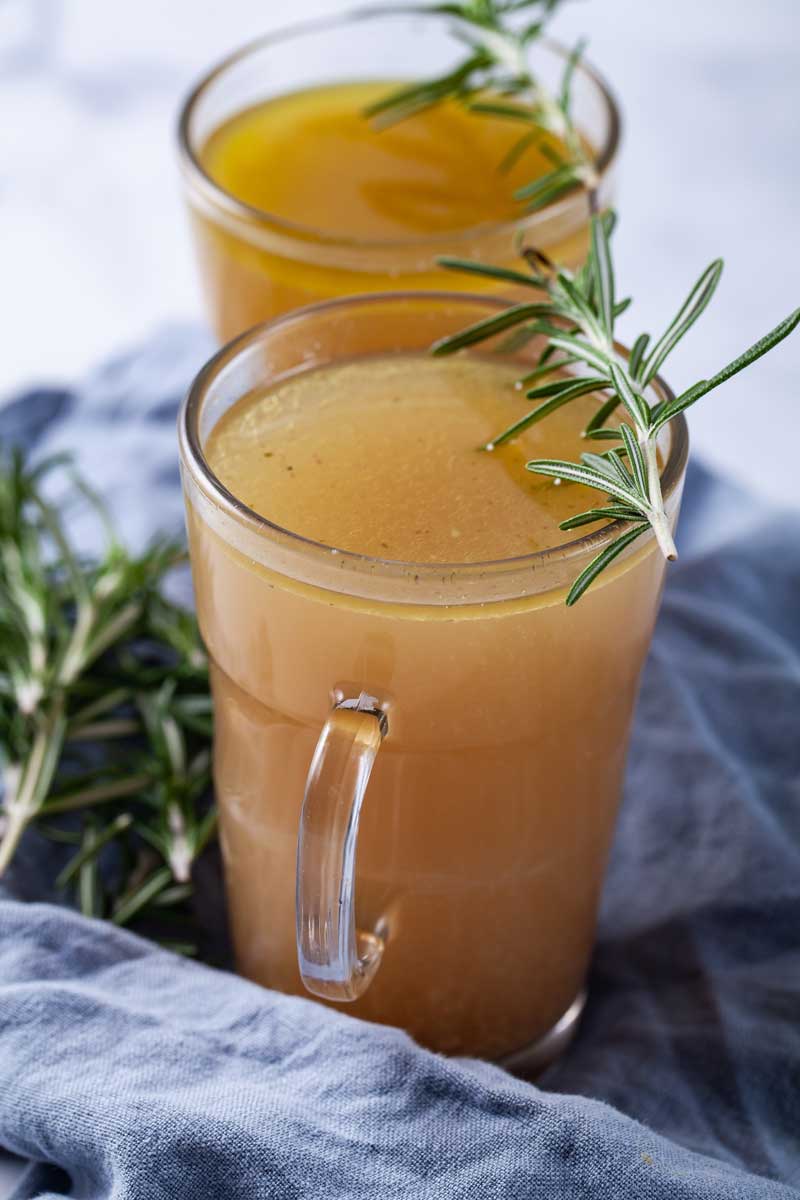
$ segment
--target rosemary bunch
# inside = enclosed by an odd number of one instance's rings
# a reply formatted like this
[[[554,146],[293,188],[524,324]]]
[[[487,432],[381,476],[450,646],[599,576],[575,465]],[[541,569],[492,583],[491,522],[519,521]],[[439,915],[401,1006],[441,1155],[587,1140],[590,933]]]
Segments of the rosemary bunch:
[[[159,913],[185,918],[192,864],[215,831],[215,814],[204,801],[209,787],[211,716],[206,659],[193,616],[163,597],[162,582],[185,552],[167,541],[157,542],[140,557],[129,556],[119,543],[99,502],[61,458],[31,467],[16,453],[0,455],[0,765],[3,771],[0,810],[0,875],[9,865],[25,830],[33,824],[50,839],[73,846],[73,854],[56,881],[58,887],[74,890],[83,912],[125,925]],[[81,498],[94,506],[106,529],[106,549],[98,562],[85,561],[72,546],[61,513],[45,496],[54,475],[67,472],[71,500]]]
[[[475,114],[504,118],[517,124],[521,134],[499,165],[502,170],[510,170],[531,146],[537,146],[552,164],[552,169],[517,190],[513,195],[531,212],[553,202],[576,187],[585,188],[592,211],[596,208],[599,179],[592,156],[574,123],[570,109],[573,74],[585,47],[581,41],[567,58],[558,93],[554,95],[531,72],[528,49],[540,36],[561,0],[464,0],[426,5],[393,6],[390,10],[444,17],[451,21],[455,37],[467,46],[465,58],[443,75],[398,88],[368,107],[365,113],[382,129],[448,100],[457,100]]]
[[[618,300],[610,241],[615,221],[613,212],[592,216],[590,248],[584,267],[574,273],[553,264],[543,253],[533,249],[522,250],[528,269],[519,271],[451,258],[439,260],[444,267],[536,290],[538,294],[531,303],[519,303],[434,345],[435,354],[448,354],[512,329],[517,345],[538,336],[546,340],[536,368],[519,382],[534,385],[526,394],[535,407],[482,448],[489,452],[562,406],[588,394],[599,394],[600,404],[583,432],[587,439],[619,442],[602,453],[584,452],[579,462],[543,459],[528,462],[528,470],[562,481],[584,484],[606,495],[607,501],[561,523],[560,528],[569,530],[600,521],[625,522],[621,531],[575,580],[566,599],[571,606],[593,581],[626,547],[651,527],[666,559],[677,557],[662,494],[657,449],[658,435],[669,421],[777,345],[800,323],[800,308],[712,377],[699,381],[670,401],[654,401],[647,390],[666,360],[705,309],[717,288],[724,264],[717,259],[706,268],[661,336],[652,342],[646,332],[636,337],[629,358],[620,357],[615,344],[615,319],[631,304],[630,297]],[[624,418],[616,424],[607,424],[620,408]]]

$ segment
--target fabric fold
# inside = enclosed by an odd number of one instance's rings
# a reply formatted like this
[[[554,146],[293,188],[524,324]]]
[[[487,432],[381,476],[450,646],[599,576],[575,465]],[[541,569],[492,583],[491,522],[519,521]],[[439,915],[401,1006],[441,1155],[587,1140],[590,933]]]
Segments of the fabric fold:
[[[17,1190],[17,1198],[73,1196],[92,1200],[230,1200],[369,1197],[641,1200],[773,1200],[800,1196],[800,550],[795,515],[770,512],[696,466],[688,479],[678,565],[672,567],[637,709],[624,800],[609,872],[583,1025],[569,1051],[532,1086],[491,1065],[432,1056],[398,1030],[369,1025],[313,1002],[266,991],[225,972],[183,960],[120,930],[43,902],[52,873],[35,838],[29,839],[0,901],[0,1145],[37,1163]],[[173,421],[180,392],[204,354],[204,343],[186,332],[165,337],[60,399],[21,400],[0,414],[0,438],[15,437],[40,454],[79,445],[81,470],[104,486],[118,521],[134,543],[180,518]]]
[[[54,906],[0,903],[0,1140],[15,1153],[59,1165],[73,1180],[70,1194],[86,1197],[412,1197],[428,1198],[501,1195],[508,1198],[605,1196],[689,1198],[791,1195],[783,1186],[744,1177],[729,1165],[687,1152],[595,1099],[544,1092],[486,1064],[447,1060],[422,1050],[400,1031],[365,1024],[310,1002],[269,993],[227,974],[178,959],[134,937]]]

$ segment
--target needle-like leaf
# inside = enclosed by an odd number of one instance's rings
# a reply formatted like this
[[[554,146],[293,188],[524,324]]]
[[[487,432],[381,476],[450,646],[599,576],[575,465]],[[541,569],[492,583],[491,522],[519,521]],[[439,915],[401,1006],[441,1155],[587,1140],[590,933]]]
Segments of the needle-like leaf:
[[[650,414],[646,401],[631,380],[627,372],[622,369],[618,362],[611,360],[609,364],[609,373],[617,395],[639,429],[646,430],[649,424]]]
[[[521,304],[506,309],[497,314],[479,321],[457,334],[443,338],[433,344],[432,352],[437,355],[447,355],[487,339],[508,329],[541,316],[550,314],[549,306],[542,304]]]
[[[648,525],[644,523],[634,526],[622,534],[606,547],[601,552],[578,576],[572,585],[566,599],[567,606],[573,606],[600,574],[604,570],[635,540],[648,530]]]
[[[545,285],[545,280],[532,274],[507,268],[485,264],[475,261],[442,256],[437,260],[439,266],[466,274],[472,274],[489,278],[496,281],[510,283],[516,286],[532,287],[541,290]]]
[[[593,221],[591,225],[592,252],[589,260],[593,269],[592,273],[595,285],[595,295],[604,331],[609,341],[613,341],[615,312],[614,274],[609,243],[603,223],[599,221]]]
[[[666,559],[676,557],[670,518],[662,495],[657,440],[663,426],[703,396],[771,350],[800,324],[800,308],[711,378],[700,381],[672,400],[659,399],[648,386],[671,352],[706,308],[719,282],[722,265],[718,259],[705,270],[660,340],[649,350],[649,335],[637,336],[627,363],[618,353],[613,334],[614,319],[621,306],[616,300],[610,237],[614,226],[613,213],[592,216],[588,260],[575,274],[555,266],[545,254],[528,246],[521,251],[547,301],[535,306],[535,314],[513,309],[507,311],[507,324],[526,321],[527,336],[539,335],[546,343],[539,364],[525,378],[531,382],[541,377],[549,357],[561,351],[560,365],[570,371],[582,363],[591,369],[590,379],[570,385],[561,376],[531,390],[530,397],[543,402],[495,439],[490,446],[509,438],[586,392],[608,393],[584,428],[586,439],[619,441],[623,444],[601,455],[586,451],[578,464],[552,460],[535,460],[527,464],[530,471],[602,490],[619,502],[604,509],[606,518],[638,520],[635,531],[623,536],[629,539],[651,528]],[[627,543],[618,540],[601,553],[578,579],[568,601],[572,604]],[[449,338],[439,351],[477,344],[485,335],[479,325]],[[562,525],[567,530],[600,518],[595,507]],[[630,420],[616,428],[608,422],[621,404]],[[487,323],[490,331],[503,319],[502,314]]]
[[[569,531],[602,520],[611,521],[616,520],[629,521],[633,520],[640,521],[642,514],[636,510],[622,505],[606,505],[600,508],[594,508],[561,521],[559,525],[560,530]]]
[[[625,489],[635,487],[635,483],[623,463],[618,448],[614,448],[599,455],[584,452],[581,456],[581,461],[589,465],[595,465],[599,469],[610,473]],[[601,468],[597,463],[596,460],[605,465]]]
[[[483,448],[488,449],[493,449],[514,438],[523,432],[532,425],[578,397],[594,391],[596,385],[594,380],[578,380],[558,389],[555,394],[507,428]],[[532,398],[534,393],[529,394]]]
[[[136,866],[148,842],[161,844],[147,871],[166,870],[171,880],[176,861],[184,873],[215,827],[206,815],[211,721],[206,659],[194,618],[159,593],[166,574],[185,551],[161,541],[136,558],[123,549],[93,491],[60,459],[29,468],[21,454],[0,451],[0,760],[3,764],[4,787],[0,804],[0,874],[8,864],[31,824],[58,843],[79,848],[56,877],[88,916],[135,920],[139,929],[149,920],[157,894],[148,891]],[[78,503],[90,506],[107,535],[107,549],[99,561],[86,561],[71,545],[66,518]],[[42,497],[54,472],[62,472],[68,488],[57,508]],[[185,905],[189,893],[175,893],[172,903]],[[175,856],[178,828],[183,858]],[[179,810],[180,823],[169,817]]]
[[[551,204],[578,186],[588,189],[591,209],[596,208],[595,197],[599,179],[591,152],[572,119],[572,94],[574,75],[585,47],[581,41],[568,56],[558,92],[553,96],[534,75],[528,53],[530,46],[544,32],[546,21],[561,0],[519,0],[511,5],[498,0],[465,0],[461,3],[396,6],[401,10],[449,19],[455,38],[468,46],[467,57],[443,75],[396,88],[366,108],[365,114],[381,130],[438,105],[454,101],[464,105],[477,117],[487,117],[529,127],[498,162],[498,171],[508,171],[532,145],[553,164],[553,170],[530,180],[513,194],[530,211]],[[520,26],[512,17],[523,10],[534,10],[536,17]]]
[[[647,468],[635,435],[633,430],[623,421],[620,425],[620,431],[627,453],[632,473],[641,494],[646,497],[648,488],[647,477]]]
[[[533,460],[525,466],[531,472],[595,488],[620,500],[637,509],[641,502],[632,485],[627,487],[608,474],[587,466],[559,460],[542,460]]]
[[[655,377],[664,361],[706,308],[718,285],[723,269],[723,260],[717,259],[709,265],[693,288],[680,310],[665,332],[648,355],[641,368],[641,382],[645,386]]]
[[[629,371],[632,379],[640,383],[640,372],[650,339],[649,334],[643,333],[638,336],[635,341],[631,350],[629,361]]]
[[[800,322],[800,308],[798,308],[746,351],[709,379],[695,384],[663,409],[655,425],[656,431],[699,399],[750,365],[776,346],[793,332]]]

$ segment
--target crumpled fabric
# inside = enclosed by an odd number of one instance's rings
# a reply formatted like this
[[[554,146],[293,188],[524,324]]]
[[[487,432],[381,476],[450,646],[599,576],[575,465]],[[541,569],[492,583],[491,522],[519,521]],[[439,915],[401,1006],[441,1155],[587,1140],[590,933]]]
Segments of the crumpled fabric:
[[[31,837],[0,898],[0,1145],[34,1162],[15,1198],[76,1196],[86,1200],[353,1200],[364,1197],[434,1200],[777,1200],[800,1196],[800,543],[796,515],[772,511],[696,466],[688,477],[679,541],[638,704],[621,816],[606,885],[586,1011],[575,1043],[532,1085],[488,1064],[440,1057],[419,1048],[401,1031],[364,1023],[306,1000],[266,991],[221,970],[183,960],[132,935],[35,898],[49,895],[44,847]],[[40,388],[0,411],[0,434],[40,454],[79,446],[79,466],[105,494],[130,543],[140,545],[154,530],[177,530],[182,520],[174,432],[176,404],[208,347],[195,331],[176,329],[98,372],[81,389]]]

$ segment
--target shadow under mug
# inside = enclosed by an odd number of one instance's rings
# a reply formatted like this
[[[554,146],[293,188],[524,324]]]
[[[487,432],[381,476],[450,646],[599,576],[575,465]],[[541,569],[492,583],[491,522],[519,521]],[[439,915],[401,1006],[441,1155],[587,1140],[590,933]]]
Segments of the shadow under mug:
[[[203,452],[214,425],[237,400],[298,371],[356,358],[427,349],[433,341],[503,307],[503,301],[448,293],[395,293],[324,303],[258,327],[222,349],[198,375],[180,416],[180,446],[192,564],[200,625],[211,659],[216,724],[215,774],[232,930],[239,969],[248,977],[279,990],[347,1002],[355,1015],[403,1027],[435,1050],[537,1065],[574,1025],[593,939],[603,874],[614,825],[639,674],[650,642],[665,566],[651,535],[638,540],[571,610],[563,602],[570,582],[612,535],[606,529],[536,554],[484,563],[419,564],[380,560],[318,544],[260,517],[216,478]],[[687,428],[681,417],[666,428],[661,450],[666,511],[676,520],[687,453]],[[515,355],[524,370],[540,350],[534,343]],[[663,383],[654,381],[659,400],[671,395]]]

